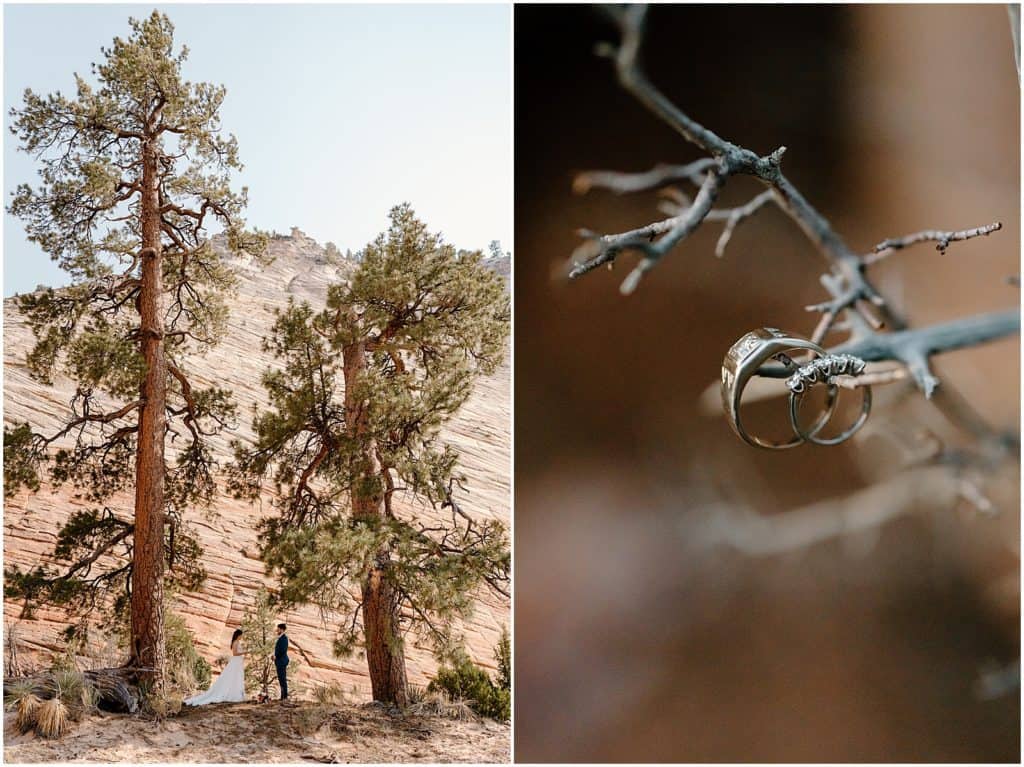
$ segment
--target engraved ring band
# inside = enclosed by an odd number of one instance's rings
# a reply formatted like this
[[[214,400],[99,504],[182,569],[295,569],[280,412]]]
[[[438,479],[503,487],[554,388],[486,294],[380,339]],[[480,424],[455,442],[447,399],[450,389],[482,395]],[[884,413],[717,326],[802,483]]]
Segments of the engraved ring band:
[[[775,358],[791,369],[795,369],[796,365],[785,352],[792,350],[807,350],[820,359],[828,354],[824,349],[811,341],[784,333],[776,328],[760,328],[744,335],[730,349],[723,360],[721,386],[722,404],[731,427],[742,440],[753,446],[769,449],[786,449],[797,446],[814,437],[829,420],[835,410],[838,388],[834,383],[828,383],[828,400],[825,408],[811,427],[805,431],[795,429],[794,437],[784,442],[774,442],[747,433],[740,418],[740,405],[744,389],[749,381],[768,360]],[[793,412],[798,403],[794,403]]]

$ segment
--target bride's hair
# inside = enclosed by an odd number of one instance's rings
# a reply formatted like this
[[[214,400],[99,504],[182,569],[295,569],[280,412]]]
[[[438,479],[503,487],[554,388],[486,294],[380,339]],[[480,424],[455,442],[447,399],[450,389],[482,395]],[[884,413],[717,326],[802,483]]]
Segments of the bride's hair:
[[[240,629],[236,629],[233,634],[230,645],[231,644],[232,646],[235,642],[244,632]]]

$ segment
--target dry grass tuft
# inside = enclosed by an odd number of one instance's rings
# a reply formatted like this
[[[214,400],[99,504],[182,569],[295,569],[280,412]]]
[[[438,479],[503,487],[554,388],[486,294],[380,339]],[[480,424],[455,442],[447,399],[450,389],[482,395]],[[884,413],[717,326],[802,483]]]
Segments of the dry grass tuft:
[[[52,698],[41,703],[36,713],[36,731],[38,735],[47,738],[59,738],[68,730],[70,723],[67,706],[58,698]]]
[[[82,688],[80,696],[81,708],[84,712],[92,712],[97,710],[100,697],[98,689],[92,684],[87,681]]]
[[[154,718],[159,721],[169,717],[173,717],[180,713],[183,707],[183,697],[179,694],[167,694],[165,695],[152,695],[146,700],[145,707],[145,712]]]
[[[424,696],[420,701],[409,706],[406,711],[411,714],[423,716],[440,717],[460,721],[480,721],[479,715],[475,713],[468,703],[462,699],[449,700],[441,695],[431,693]]]
[[[22,734],[26,733],[35,727],[39,710],[43,702],[41,698],[30,692],[21,697],[17,703],[17,709],[14,723],[17,730]]]
[[[54,669],[51,673],[49,685],[55,697],[64,702],[69,709],[69,715],[76,720],[90,707],[86,704],[91,698],[91,694],[87,691],[92,688],[82,673],[75,668],[63,666]]]
[[[407,689],[408,705],[411,706],[423,702],[427,696],[427,689],[423,686],[409,684]]]
[[[313,688],[313,696],[317,703],[321,705],[336,705],[345,702],[345,694],[341,686],[336,683],[322,685],[318,685]]]
[[[296,711],[292,721],[296,731],[302,736],[312,735],[318,731],[331,719],[333,712],[327,708],[319,707],[317,708],[303,708]]]

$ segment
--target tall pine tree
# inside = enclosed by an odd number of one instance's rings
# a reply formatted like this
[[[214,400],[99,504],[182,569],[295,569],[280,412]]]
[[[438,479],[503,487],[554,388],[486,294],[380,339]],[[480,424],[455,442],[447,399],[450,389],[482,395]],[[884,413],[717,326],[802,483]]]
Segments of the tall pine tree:
[[[265,346],[282,364],[263,376],[271,407],[255,416],[256,445],[237,444],[231,484],[238,495],[255,499],[269,481],[281,501],[261,532],[262,554],[269,570],[279,575],[284,603],[310,602],[343,617],[334,649],[340,654],[351,652],[359,641],[360,625],[374,699],[403,705],[408,701],[403,636],[410,629],[430,638],[440,651],[453,645],[453,620],[470,612],[474,589],[485,584],[506,594],[510,562],[506,529],[500,522],[475,520],[461,510],[456,496],[463,485],[454,449],[440,440],[440,429],[468,398],[478,377],[493,372],[505,357],[510,326],[509,299],[502,279],[484,266],[480,253],[460,253],[430,232],[406,204],[392,209],[390,229],[365,248],[351,280],[329,287],[326,308],[316,313],[308,304],[292,304],[279,315]],[[435,506],[440,513],[424,520],[398,514],[392,501],[396,492],[415,495]]]
[[[45,384],[60,370],[77,386],[64,424],[53,434],[39,434],[27,423],[5,428],[5,494],[11,495],[24,485],[38,490],[44,463],[54,484],[72,483],[81,497],[101,506],[119,491],[134,492],[134,513],[127,519],[108,506],[74,514],[61,533],[55,555],[68,566],[58,573],[42,565],[28,572],[7,571],[6,594],[91,609],[101,588],[117,592],[130,611],[130,666],[152,669],[146,678],[157,683],[164,664],[163,599],[165,567],[184,571],[189,584],[198,576],[196,543],[185,532],[182,514],[187,506],[213,498],[215,464],[207,440],[234,417],[229,392],[216,388],[199,389],[191,383],[185,362],[187,355],[205,350],[224,332],[227,313],[222,295],[233,286],[233,273],[209,244],[209,225],[223,229],[229,252],[264,253],[265,237],[244,232],[241,217],[247,195],[230,190],[229,172],[240,168],[235,137],[222,135],[219,114],[226,92],[222,86],[184,81],[181,71],[188,49],[175,51],[171,21],[156,11],[144,20],[131,19],[128,39],[116,38],[92,69],[95,86],[77,74],[75,97],[25,91],[23,106],[12,110],[12,132],[40,164],[38,185],[17,187],[8,210],[25,222],[27,235],[71,276],[71,286],[23,295],[18,303],[38,339],[27,360],[31,375]],[[103,568],[104,555],[124,553],[129,559]],[[173,455],[164,456],[168,435],[177,445]]]

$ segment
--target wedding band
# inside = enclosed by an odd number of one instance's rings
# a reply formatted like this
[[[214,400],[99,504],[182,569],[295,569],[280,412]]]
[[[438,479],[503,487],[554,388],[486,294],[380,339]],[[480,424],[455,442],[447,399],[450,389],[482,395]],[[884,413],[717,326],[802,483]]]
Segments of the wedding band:
[[[731,428],[745,442],[753,446],[769,449],[787,449],[801,444],[817,434],[834,413],[837,397],[838,387],[834,384],[828,384],[828,402],[825,409],[810,430],[805,433],[794,430],[795,437],[785,442],[773,442],[748,434],[742,424],[739,412],[743,392],[748,382],[768,359],[775,358],[788,367],[795,367],[795,363],[786,355],[787,351],[795,349],[810,351],[818,357],[823,357],[827,354],[822,347],[806,339],[788,335],[775,328],[761,328],[743,335],[728,351],[723,361],[721,387],[722,404]]]
[[[808,442],[821,445],[836,445],[844,442],[855,434],[865,423],[871,410],[872,398],[871,388],[865,385],[862,389],[862,405],[860,415],[853,425],[839,435],[829,438],[818,437],[817,433],[821,431],[821,426],[816,422],[813,428],[805,433],[800,425],[798,419],[798,408],[803,395],[796,393],[790,393],[790,417],[792,428],[797,435]]]

